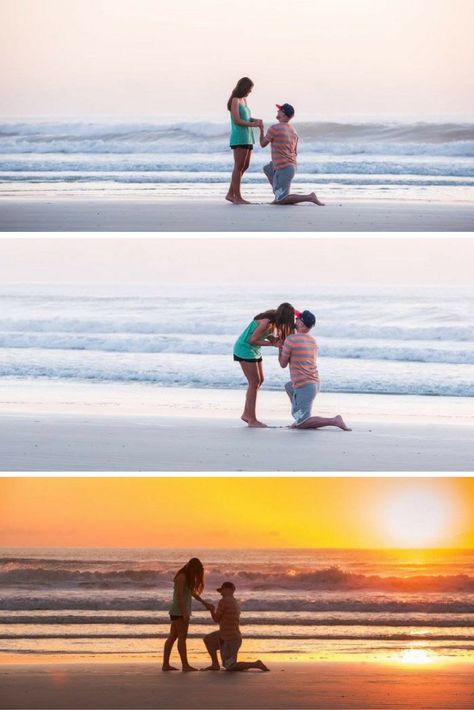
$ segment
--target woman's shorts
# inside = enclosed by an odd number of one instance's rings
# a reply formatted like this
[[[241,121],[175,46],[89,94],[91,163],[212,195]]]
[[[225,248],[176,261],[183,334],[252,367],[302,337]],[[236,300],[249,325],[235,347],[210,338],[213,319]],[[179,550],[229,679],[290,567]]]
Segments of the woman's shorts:
[[[259,363],[257,362],[262,362],[262,357],[258,358],[252,358],[246,359],[248,358],[242,358],[234,354],[233,357],[234,361],[241,362],[254,362]]]
[[[240,145],[230,145],[231,149],[241,148],[244,149],[253,150],[253,144],[242,144]]]

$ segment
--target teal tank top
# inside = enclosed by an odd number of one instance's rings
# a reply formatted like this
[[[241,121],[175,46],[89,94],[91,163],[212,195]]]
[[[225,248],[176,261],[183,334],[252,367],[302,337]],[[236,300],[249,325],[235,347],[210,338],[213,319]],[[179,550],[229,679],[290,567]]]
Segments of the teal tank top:
[[[240,358],[249,359],[257,359],[261,357],[261,347],[250,343],[250,338],[258,326],[258,321],[253,320],[238,338],[234,345],[233,354]]]
[[[246,127],[235,124],[231,111],[230,113],[231,119],[231,124],[230,145],[233,146],[254,144],[255,141],[252,127]],[[244,104],[239,104],[239,115],[242,120],[249,122],[251,119],[251,113],[249,107]]]
[[[182,611],[179,605],[176,586],[176,582],[174,586],[173,598],[171,606],[168,612],[172,615],[182,615]],[[192,602],[192,598],[191,591],[188,586],[185,585],[183,590],[184,602],[187,612],[191,615]]]

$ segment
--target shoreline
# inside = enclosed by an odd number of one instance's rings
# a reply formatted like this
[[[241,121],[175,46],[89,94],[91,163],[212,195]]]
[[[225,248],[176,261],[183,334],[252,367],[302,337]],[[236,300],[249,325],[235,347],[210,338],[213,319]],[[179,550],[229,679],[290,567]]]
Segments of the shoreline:
[[[85,662],[77,665],[61,663],[52,666],[23,664],[15,666],[0,665],[0,679],[1,683],[0,708],[14,710],[98,709],[167,708],[171,710],[215,710],[219,708],[264,710],[317,709],[385,709],[440,708],[452,710],[472,707],[474,693],[472,683],[472,667],[468,664],[455,664],[444,666],[393,666],[370,664],[356,661],[351,663],[317,662],[274,663],[269,673],[254,672],[240,673],[161,673],[155,664],[93,664]]]
[[[36,197],[24,198],[0,197],[0,232],[34,232],[61,231],[68,232],[101,231],[125,232],[129,231],[178,232],[318,232],[469,232],[474,230],[474,205],[467,203],[450,203],[382,201],[342,203],[337,200],[320,208],[310,204],[282,207],[269,204],[256,204],[240,207],[226,203],[224,199],[217,201],[167,200],[112,197],[104,198]]]
[[[4,381],[0,405],[0,446],[2,450],[1,471],[187,472],[290,472],[467,472],[474,457],[470,398],[440,398],[412,396],[321,394],[314,412],[325,417],[341,412],[352,432],[344,432],[332,427],[312,431],[289,429],[291,420],[285,395],[280,392],[262,392],[258,413],[269,426],[264,429],[250,429],[239,420],[245,390],[202,390],[131,385],[22,381]],[[181,440],[186,446],[176,446]]]

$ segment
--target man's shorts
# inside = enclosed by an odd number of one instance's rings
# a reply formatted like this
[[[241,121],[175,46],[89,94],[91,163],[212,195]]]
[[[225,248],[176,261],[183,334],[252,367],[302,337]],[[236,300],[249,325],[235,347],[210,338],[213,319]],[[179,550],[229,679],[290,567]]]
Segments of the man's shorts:
[[[272,162],[264,166],[263,170],[272,183],[273,191],[275,196],[275,200],[278,202],[287,197],[290,193],[291,183],[296,173],[296,169],[295,166],[291,165],[281,169],[275,169]]]
[[[317,393],[317,385],[312,382],[305,385],[299,388],[294,388],[291,382],[289,382],[285,385],[285,389],[292,401],[292,413],[297,425],[301,424],[312,416],[312,405]]]
[[[221,655],[222,665],[227,669],[237,662],[238,653],[243,640],[240,637],[228,640],[224,640],[220,638],[220,631],[216,631],[205,636],[205,639],[208,647],[214,650],[219,650]]]

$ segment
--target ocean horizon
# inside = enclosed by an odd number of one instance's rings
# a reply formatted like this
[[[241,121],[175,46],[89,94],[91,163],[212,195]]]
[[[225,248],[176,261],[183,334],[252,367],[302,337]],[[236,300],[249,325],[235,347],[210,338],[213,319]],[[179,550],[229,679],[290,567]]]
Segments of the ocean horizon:
[[[74,197],[101,197],[216,200],[222,198],[232,169],[232,155],[228,145],[229,126],[227,121],[161,122],[95,120],[87,121],[32,120],[0,122],[0,196]],[[474,124],[470,122],[385,121],[294,121],[300,137],[298,172],[293,185],[300,191],[317,188],[332,201],[348,201],[389,199],[430,200],[441,202],[472,201],[474,196]],[[263,165],[270,160],[270,151],[255,145],[251,165],[244,178],[244,188],[254,201],[271,201],[272,193],[262,171]]]
[[[242,609],[243,657],[258,653],[267,657],[302,659],[339,659],[350,657],[397,660],[415,648],[429,659],[473,660],[474,654],[474,551],[468,550],[227,549],[182,550],[138,548],[3,548],[0,553],[0,617],[3,625],[0,635],[0,656],[15,656],[17,660],[62,655],[66,657],[114,658],[122,656],[152,659],[160,655],[168,629],[173,575],[190,556],[200,556],[206,569],[204,598],[216,602],[219,596],[215,590],[226,578],[234,581]],[[215,628],[207,612],[194,601],[188,645],[191,655],[202,661],[206,657],[201,637]]]
[[[241,389],[244,385],[243,374],[232,358],[233,343],[256,313],[288,299],[298,308],[309,308],[316,313],[317,323],[314,331],[319,347],[319,369],[322,392],[463,397],[474,396],[474,333],[472,293],[466,288],[417,288],[408,293],[406,288],[293,287],[286,294],[272,289],[188,286],[177,288],[143,284],[135,287],[78,285],[45,287],[20,285],[0,289],[0,377],[4,380],[75,383],[133,383],[164,387],[211,389]],[[265,348],[264,353],[265,389],[281,391],[289,373],[279,368],[274,348]]]

